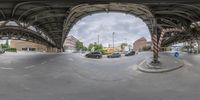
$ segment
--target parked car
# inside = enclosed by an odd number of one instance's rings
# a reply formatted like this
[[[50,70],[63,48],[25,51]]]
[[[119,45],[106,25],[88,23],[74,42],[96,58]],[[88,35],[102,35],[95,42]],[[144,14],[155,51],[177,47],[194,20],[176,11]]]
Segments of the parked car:
[[[117,58],[121,57],[121,54],[117,52],[116,52],[112,53],[113,54],[106,56],[109,58]]]
[[[130,51],[126,53],[125,56],[130,56],[135,55],[135,51]]]
[[[102,53],[100,52],[91,52],[85,55],[85,56],[89,58],[95,58],[99,59],[102,58]]]
[[[123,51],[122,54],[126,54],[130,51]]]
[[[0,50],[0,54],[6,53],[5,52],[5,50],[1,49]]]

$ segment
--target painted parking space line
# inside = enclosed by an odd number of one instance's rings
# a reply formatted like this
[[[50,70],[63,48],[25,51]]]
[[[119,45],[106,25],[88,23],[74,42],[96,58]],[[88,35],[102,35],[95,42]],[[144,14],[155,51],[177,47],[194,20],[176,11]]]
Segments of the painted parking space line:
[[[54,61],[54,59],[50,59],[49,61]]]
[[[40,64],[46,64],[48,62],[46,61],[45,61]]]
[[[143,60],[137,65],[141,65],[140,66],[147,60]]]
[[[30,65],[32,66],[27,66],[23,68],[28,69],[35,67],[35,65]]]
[[[185,65],[190,66],[195,66],[193,64],[188,61],[184,60],[183,60]]]
[[[74,61],[75,60],[71,58],[67,59],[70,61]]]
[[[4,67],[0,67],[0,69],[11,70],[15,69],[14,68]]]

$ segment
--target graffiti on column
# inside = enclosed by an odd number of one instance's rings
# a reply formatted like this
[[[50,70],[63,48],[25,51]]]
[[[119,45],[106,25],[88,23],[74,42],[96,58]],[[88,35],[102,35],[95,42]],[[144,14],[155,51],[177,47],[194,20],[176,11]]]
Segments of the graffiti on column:
[[[158,47],[159,52],[160,51],[161,45],[165,32],[163,31],[165,31],[164,29],[161,33],[159,40]]]
[[[152,39],[153,43],[153,52],[154,54],[158,54],[158,47],[157,40],[157,36],[158,35],[154,34]]]

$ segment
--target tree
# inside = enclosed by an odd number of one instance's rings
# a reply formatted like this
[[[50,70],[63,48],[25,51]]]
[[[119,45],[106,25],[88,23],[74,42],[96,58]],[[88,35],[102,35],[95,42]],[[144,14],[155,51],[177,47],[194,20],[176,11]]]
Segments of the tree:
[[[94,44],[90,43],[88,47],[88,50],[91,51],[91,50],[94,46]]]
[[[83,50],[84,48],[83,43],[79,41],[77,41],[76,44],[76,49],[79,50]]]
[[[125,46],[129,45],[126,43],[122,43],[120,46],[122,51],[123,49],[124,51]]]
[[[5,44],[1,44],[1,48],[5,48],[3,49],[9,48],[9,44],[7,39]]]
[[[7,39],[5,44],[7,47],[8,48],[9,48],[9,44]]]
[[[94,49],[94,51],[98,51],[102,52],[103,50],[103,45],[101,44],[97,44],[95,41],[94,44],[92,43],[89,44],[88,49],[90,52],[93,47]]]
[[[88,50],[87,47],[84,46],[83,50],[86,51]]]

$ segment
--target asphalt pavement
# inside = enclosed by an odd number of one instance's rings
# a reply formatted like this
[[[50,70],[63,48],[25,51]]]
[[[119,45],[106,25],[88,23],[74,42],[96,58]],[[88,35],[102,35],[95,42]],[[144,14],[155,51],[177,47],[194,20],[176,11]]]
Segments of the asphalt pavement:
[[[14,53],[0,55],[0,100],[199,100],[200,98],[200,63],[199,61],[200,55],[189,55],[185,54],[180,57],[185,62],[185,66],[177,70],[165,73],[158,73],[154,74],[150,73],[144,73],[137,70],[137,66],[147,57],[151,56],[151,52],[144,52],[134,56],[117,58],[110,59],[106,58],[102,59],[92,59],[86,58],[82,55],[77,53],[64,53],[56,54],[36,53],[28,54],[24,53],[18,54],[12,54]]]

